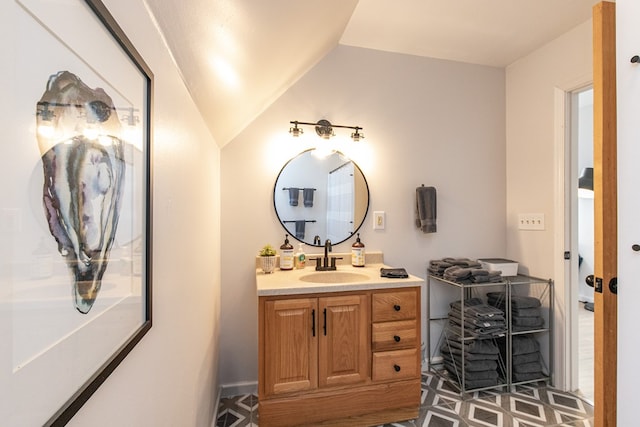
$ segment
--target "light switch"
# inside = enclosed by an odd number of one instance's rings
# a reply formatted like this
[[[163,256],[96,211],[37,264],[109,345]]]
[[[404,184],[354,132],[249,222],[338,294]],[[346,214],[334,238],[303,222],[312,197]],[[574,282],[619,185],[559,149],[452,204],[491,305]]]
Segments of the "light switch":
[[[373,217],[373,229],[381,230],[385,229],[385,212],[383,211],[375,211]]]

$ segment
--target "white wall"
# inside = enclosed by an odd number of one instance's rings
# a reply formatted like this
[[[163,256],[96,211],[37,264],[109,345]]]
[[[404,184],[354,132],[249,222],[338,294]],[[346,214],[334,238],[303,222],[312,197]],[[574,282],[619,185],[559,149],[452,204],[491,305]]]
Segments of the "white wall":
[[[70,422],[70,426],[210,426],[214,415],[218,386],[217,374],[220,301],[220,260],[219,243],[220,207],[219,188],[220,152],[191,99],[141,0],[125,1],[105,0],[107,6],[155,74],[154,108],[153,187],[153,327]],[[11,52],[10,38],[2,37],[2,52]],[[3,7],[18,8],[17,2],[7,2]]]
[[[555,386],[565,387],[565,337],[564,328],[568,313],[565,303],[566,288],[563,277],[557,275],[556,271],[562,271],[563,266],[562,251],[556,251],[558,237],[562,240],[564,225],[555,222],[556,210],[564,205],[562,192],[564,184],[562,139],[557,138],[558,126],[563,125],[562,113],[555,110],[557,106],[557,91],[569,92],[592,82],[592,40],[591,20],[580,25],[527,56],[508,66],[506,72],[506,161],[507,201],[506,220],[508,257],[518,261],[525,267],[524,271],[535,276],[555,279],[555,305],[554,357]],[[517,220],[519,213],[543,213],[545,217],[545,231],[528,231],[518,230]]]
[[[618,157],[618,330],[618,360],[617,425],[622,426],[629,426],[637,424],[637,386],[640,379],[640,371],[636,368],[640,347],[640,343],[637,338],[637,318],[640,289],[637,285],[640,272],[639,254],[630,249],[633,244],[640,243],[640,231],[638,225],[640,210],[638,167],[640,131],[638,124],[638,115],[640,111],[640,70],[637,64],[630,64],[630,58],[640,53],[640,28],[637,24],[640,20],[640,3],[634,0],[617,0],[616,5],[617,47],[617,111],[618,131],[617,135]]]
[[[336,124],[357,125],[364,127],[363,150],[352,155],[365,174],[371,193],[369,214],[360,233],[367,250],[383,250],[387,264],[406,267],[410,273],[424,277],[427,260],[450,256],[505,256],[505,149],[504,70],[500,69],[343,46],[338,46],[286,92],[236,138],[222,149],[222,265],[222,332],[220,346],[220,380],[222,384],[237,385],[257,380],[257,299],[255,289],[254,255],[266,243],[280,246],[284,233],[275,215],[272,203],[274,181],[284,163],[304,148],[302,143],[288,138],[289,120],[314,121],[324,118]],[[424,235],[414,225],[415,188],[422,184],[438,188],[438,232]],[[371,211],[386,211],[386,230],[372,230]],[[338,252],[349,252],[352,239],[334,248]]]

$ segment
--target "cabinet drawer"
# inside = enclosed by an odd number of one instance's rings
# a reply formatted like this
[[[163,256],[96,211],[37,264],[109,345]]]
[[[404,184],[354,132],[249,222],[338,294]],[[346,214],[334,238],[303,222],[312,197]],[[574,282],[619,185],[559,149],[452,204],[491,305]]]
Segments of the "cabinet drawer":
[[[377,322],[398,320],[411,319],[416,319],[417,301],[417,290],[411,290],[409,291],[390,292],[378,293],[374,293],[372,297],[372,321]]]
[[[418,350],[416,348],[403,350],[378,352],[373,353],[372,380],[377,381],[394,380],[412,378],[418,377],[420,373],[420,363],[418,355]]]
[[[410,347],[416,347],[417,343],[417,335],[416,320],[393,321],[392,322],[374,323],[372,326],[372,350],[387,350],[400,349]]]

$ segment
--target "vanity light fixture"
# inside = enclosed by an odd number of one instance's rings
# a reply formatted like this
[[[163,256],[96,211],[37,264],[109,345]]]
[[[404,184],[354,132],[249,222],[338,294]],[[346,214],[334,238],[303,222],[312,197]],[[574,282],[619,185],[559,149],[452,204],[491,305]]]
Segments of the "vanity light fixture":
[[[298,121],[290,121],[290,123],[294,125],[289,131],[294,137],[298,137],[303,133],[302,129],[297,126],[302,125],[314,126],[317,135],[324,139],[330,139],[333,135],[335,137],[334,128],[343,128],[352,129],[355,131],[350,135],[354,142],[358,142],[365,137],[360,131],[364,128],[357,126],[337,125],[331,124],[328,120],[322,119],[315,123]]]

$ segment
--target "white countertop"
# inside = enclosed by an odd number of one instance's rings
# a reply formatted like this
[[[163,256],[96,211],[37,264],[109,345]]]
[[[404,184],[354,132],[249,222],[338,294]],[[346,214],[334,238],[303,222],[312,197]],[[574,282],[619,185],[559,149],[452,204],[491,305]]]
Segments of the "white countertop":
[[[407,278],[386,278],[380,277],[380,268],[394,268],[381,263],[376,264],[368,264],[364,267],[354,267],[350,265],[338,265],[337,270],[324,272],[315,270],[315,265],[308,266],[304,269],[284,270],[276,269],[273,273],[265,274],[260,269],[256,269],[256,280],[258,296],[284,295],[292,295],[312,293],[338,292],[390,288],[398,288],[420,286],[424,283],[424,279],[411,275]],[[366,276],[347,283],[329,283],[307,282],[300,279],[304,276],[314,274],[330,274],[337,272],[346,272]]]

